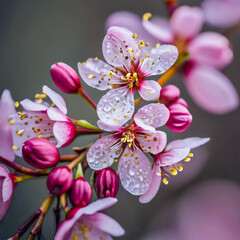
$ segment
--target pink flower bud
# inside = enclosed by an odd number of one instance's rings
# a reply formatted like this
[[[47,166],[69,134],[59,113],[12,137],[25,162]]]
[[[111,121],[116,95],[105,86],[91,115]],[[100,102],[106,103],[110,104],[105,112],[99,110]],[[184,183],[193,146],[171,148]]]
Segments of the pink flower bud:
[[[45,139],[33,138],[24,142],[24,144],[22,148],[22,154],[25,161],[35,168],[44,169],[55,166],[58,162],[59,158],[60,158],[58,150],[54,145],[47,140]]]
[[[50,72],[53,80],[56,86],[61,90],[66,93],[76,93],[80,87],[81,86],[79,77],[75,70],[68,65],[64,63],[59,62],[52,65],[51,68]]]
[[[187,129],[189,126],[192,120],[192,116],[186,107],[180,104],[176,103],[172,104],[168,107],[168,108],[170,112],[170,116],[168,121],[166,124],[171,130],[177,132],[181,132]]]
[[[105,168],[107,169],[100,170],[95,172],[95,191],[98,197],[98,198],[115,197],[117,193],[119,185],[119,181],[118,176],[114,170],[110,168]]]
[[[187,103],[183,98],[178,98],[180,99],[176,99],[178,100],[174,102],[180,104],[182,105],[187,108],[188,108],[188,104]]]
[[[173,85],[167,85],[167,86],[162,88],[160,94],[160,102],[166,105],[167,106],[172,103],[173,103],[178,100],[179,96],[180,96],[180,92],[179,88]]]
[[[76,213],[80,208],[81,210],[81,207],[73,207],[75,208],[71,208],[67,214],[66,219],[70,219],[73,218]]]
[[[82,177],[80,177],[73,181],[73,182],[72,186],[70,190],[70,194],[69,196],[71,201],[73,205],[81,207],[85,207],[90,201],[92,196],[92,192],[91,185]]]
[[[51,193],[58,196],[65,192],[69,190],[73,182],[73,177],[72,172],[69,168],[65,166],[61,166],[61,167],[54,168],[49,175],[47,179],[47,185],[48,189],[50,192]]]

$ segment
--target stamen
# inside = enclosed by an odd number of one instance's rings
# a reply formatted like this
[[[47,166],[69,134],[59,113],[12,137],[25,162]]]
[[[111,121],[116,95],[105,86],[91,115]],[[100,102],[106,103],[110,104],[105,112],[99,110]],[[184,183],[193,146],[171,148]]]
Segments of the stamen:
[[[9,124],[13,125],[14,123],[13,119],[11,119],[13,118],[9,119],[8,123],[9,121]]]
[[[188,162],[192,159],[188,157],[183,160],[186,162]]]
[[[135,32],[132,36],[133,39],[137,39],[138,37],[138,36]]]
[[[13,145],[12,148],[14,150],[19,150],[19,148],[15,145]]]
[[[19,106],[19,102],[17,100],[15,103],[15,107],[18,108]]]
[[[189,153],[188,155],[189,157],[193,157],[194,156],[193,153]]]
[[[144,41],[142,40],[140,40],[138,44],[140,47],[144,47]]]
[[[183,169],[183,168],[181,165],[177,165],[177,169],[181,172]]]
[[[166,178],[163,178],[162,182],[166,185],[168,185],[169,182],[168,181]]]
[[[173,176],[177,175],[177,170],[174,168],[170,168],[170,172],[172,176],[173,174]]]
[[[148,12],[143,15],[143,20],[149,20],[152,16],[152,14]]]
[[[160,43],[158,43],[154,46],[157,48],[159,48],[160,47]]]
[[[24,129],[20,129],[22,130],[17,130],[16,132],[18,136],[22,136],[24,131]]]
[[[96,76],[92,74],[89,74],[88,77],[88,79],[92,79],[97,77]]]

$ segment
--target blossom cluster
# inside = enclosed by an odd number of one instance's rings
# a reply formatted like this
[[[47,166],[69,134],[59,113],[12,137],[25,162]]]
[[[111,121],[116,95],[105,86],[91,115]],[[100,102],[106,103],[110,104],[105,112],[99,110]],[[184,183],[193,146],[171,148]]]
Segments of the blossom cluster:
[[[62,96],[46,86],[42,87],[42,92],[35,95],[35,100],[25,99],[19,102],[14,102],[8,89],[3,92],[0,102],[0,110],[5,114],[1,114],[0,161],[5,164],[0,164],[0,220],[2,220],[10,204],[14,189],[19,182],[39,176],[47,176],[46,185],[50,194],[40,207],[11,239],[18,239],[35,222],[30,235],[33,239],[40,231],[42,221],[54,199],[58,199],[56,214],[56,240],[67,239],[111,239],[124,234],[124,230],[115,220],[100,212],[115,204],[120,181],[122,187],[132,195],[139,196],[140,203],[148,203],[153,199],[159,190],[161,183],[167,185],[171,176],[174,176],[183,171],[184,164],[190,161],[193,156],[191,150],[207,143],[211,138],[192,137],[168,141],[166,131],[177,133],[187,130],[193,119],[187,103],[181,96],[179,88],[170,84],[163,86],[178,69],[182,72],[187,89],[198,105],[215,114],[223,114],[234,110],[238,105],[238,95],[231,82],[220,70],[232,61],[233,53],[227,38],[220,34],[211,32],[199,33],[204,21],[204,11],[197,7],[182,6],[173,11],[170,22],[161,18],[150,19],[151,13],[145,13],[142,20],[133,14],[125,12],[114,13],[107,20],[107,32],[102,44],[102,51],[106,62],[94,57],[78,64],[79,75],[68,65],[60,62],[51,65],[51,76],[56,86],[65,93],[80,94],[96,111],[99,119],[96,127],[85,120],[77,120],[68,116],[66,104]],[[87,134],[96,134],[97,140],[89,145],[73,148],[74,155],[61,155],[58,149],[69,145],[76,138]],[[105,92],[96,105],[83,89],[81,80],[91,87]],[[17,164],[15,156],[22,157],[31,168]],[[92,175],[89,181],[86,176],[86,169],[91,169]],[[60,223],[60,210],[65,212],[65,219]],[[162,75],[157,81],[152,79],[157,75]],[[15,172],[11,173],[6,166],[13,168]],[[94,188],[96,197],[92,197]],[[91,203],[92,198],[99,198]]]

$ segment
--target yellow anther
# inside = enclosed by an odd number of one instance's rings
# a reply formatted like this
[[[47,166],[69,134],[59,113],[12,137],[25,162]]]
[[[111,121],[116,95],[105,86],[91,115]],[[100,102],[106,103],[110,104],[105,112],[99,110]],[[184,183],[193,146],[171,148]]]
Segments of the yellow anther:
[[[142,40],[140,40],[138,44],[140,47],[144,47],[144,41]]]
[[[150,44],[151,43],[147,42],[144,44],[148,47]]]
[[[193,153],[189,153],[188,155],[189,157],[193,157],[195,155]]]
[[[27,114],[23,114],[20,118],[20,120],[22,120],[29,117],[28,116]]]
[[[49,106],[54,107],[56,105],[53,103]]]
[[[38,102],[40,104],[44,101],[41,99],[39,99]]]
[[[147,58],[149,57],[150,53],[148,53],[144,56]]]
[[[88,77],[88,79],[92,79],[97,77],[96,76],[92,74],[89,74]]]
[[[20,129],[22,130],[17,130],[16,132],[18,136],[22,136],[24,131],[24,129]]]
[[[177,169],[181,172],[183,169],[183,168],[181,165],[177,165]]]
[[[131,48],[129,48],[129,52],[132,53],[133,53],[133,49]]]
[[[133,75],[134,78],[137,79],[138,79],[138,76],[136,72],[134,72]]]
[[[73,240],[78,240],[78,236],[75,234],[73,234]]]
[[[47,93],[43,90],[42,89],[42,94],[46,94]]]
[[[35,98],[38,99],[42,99],[47,97],[47,95],[43,93],[41,94],[35,94]]]
[[[186,162],[188,162],[192,159],[188,157],[183,160]]]
[[[109,75],[111,77],[113,77],[114,73],[113,71],[110,71],[106,74]]]
[[[144,60],[145,59],[141,59],[140,62],[143,62]]]
[[[169,183],[167,179],[165,178],[163,178],[162,182],[166,185]]]
[[[154,46],[157,48],[159,48],[160,47],[160,43],[158,43]]]
[[[177,175],[177,170],[174,168],[170,168],[170,172],[172,176],[173,174],[173,176]]]
[[[12,148],[14,150],[18,150],[19,148],[15,145],[13,145]]]
[[[138,36],[135,32],[132,36],[133,39],[137,39],[138,37]]]
[[[17,112],[18,115],[22,115],[22,112],[18,111],[20,112]]]
[[[158,176],[162,176],[161,172],[157,172],[156,175]]]
[[[98,57],[95,57],[94,60],[97,61],[98,59]]]
[[[19,106],[19,102],[17,100],[15,103],[15,107],[18,108]]]
[[[14,123],[13,119],[9,119],[8,123],[9,121],[9,124],[13,125]]]
[[[115,122],[120,122],[120,120],[116,119],[112,120]]]
[[[84,65],[87,63],[85,62],[80,63],[83,65]]]
[[[124,53],[123,48],[122,50],[121,48],[120,53]]]
[[[115,157],[114,162],[118,162],[118,159],[116,158]]]
[[[152,16],[152,14],[148,12],[143,15],[143,20],[149,20]]]
[[[131,73],[127,73],[126,76],[128,80],[131,78]]]
[[[39,138],[43,138],[43,134],[38,134],[37,137]]]

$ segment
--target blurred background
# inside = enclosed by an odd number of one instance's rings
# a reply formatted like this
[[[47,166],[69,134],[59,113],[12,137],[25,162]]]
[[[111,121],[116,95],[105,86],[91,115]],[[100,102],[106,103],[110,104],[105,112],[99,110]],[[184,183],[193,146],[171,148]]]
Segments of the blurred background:
[[[195,156],[179,175],[170,178],[169,186],[162,185],[158,194],[150,203],[144,205],[139,203],[137,197],[132,196],[121,188],[118,194],[119,203],[106,212],[118,221],[126,229],[126,235],[118,239],[136,240],[140,239],[183,240],[198,240],[198,231],[201,232],[202,217],[197,218],[201,209],[213,209],[212,218],[207,216],[204,224],[216,226],[216,230],[230,227],[232,233],[240,228],[240,211],[239,207],[240,197],[239,191],[240,171],[239,161],[240,157],[239,145],[240,133],[240,114],[239,109],[229,114],[222,116],[215,116],[206,112],[194,104],[184,88],[181,75],[177,73],[169,82],[177,85],[181,90],[181,94],[189,104],[189,109],[193,116],[193,121],[188,130],[183,133],[177,134],[165,129],[168,135],[168,141],[192,136],[211,137],[211,142],[195,151]],[[5,89],[10,90],[15,101],[27,98],[33,99],[35,94],[41,92],[41,88],[45,84],[60,93],[51,80],[49,69],[52,64],[60,61],[68,64],[77,70],[77,63],[85,60],[89,57],[96,57],[103,58],[101,47],[105,31],[104,27],[106,18],[115,11],[124,10],[134,12],[140,16],[147,11],[155,15],[167,17],[167,12],[163,0],[123,0],[119,1],[101,0],[32,0],[0,0],[0,93]],[[17,229],[40,205],[47,195],[44,178],[21,183],[15,188],[12,202],[6,216],[0,224],[0,240],[6,239],[14,234]],[[97,115],[79,96],[62,94],[67,103],[69,116],[76,119],[85,119],[94,124],[97,120]],[[239,49],[240,29],[236,29],[230,37],[235,57],[233,62],[223,71],[232,81],[238,92],[240,92],[239,77],[240,47]],[[53,239],[55,223],[51,210],[44,222],[43,229],[44,239]],[[99,100],[103,92],[93,89],[82,83],[83,87],[95,101]],[[71,146],[81,146],[94,141],[98,136],[78,138]],[[206,229],[206,235],[201,235],[202,239],[211,240],[222,240],[211,228],[211,235]],[[201,5],[202,0],[179,0],[180,4]],[[223,30],[204,25],[204,30],[222,31]],[[65,154],[71,152],[71,147],[60,151]],[[184,232],[189,232],[190,236],[179,236]],[[216,200],[224,198],[220,203]],[[18,163],[24,161],[18,158]],[[232,237],[225,239],[236,240]],[[191,208],[199,211],[195,213]],[[188,205],[184,202],[194,203]],[[234,206],[228,210],[229,205]],[[190,197],[195,197],[191,202]],[[221,223],[216,222],[221,218]],[[226,195],[230,198],[225,199]]]

